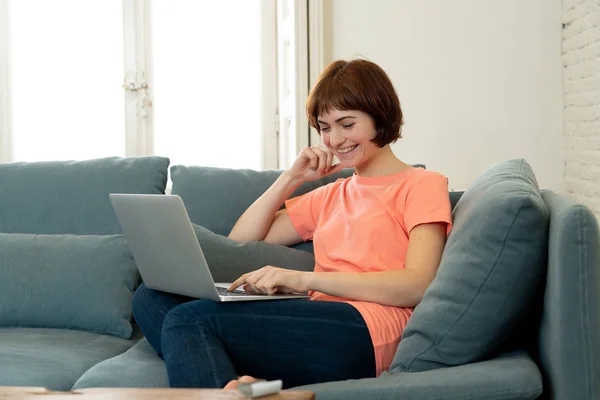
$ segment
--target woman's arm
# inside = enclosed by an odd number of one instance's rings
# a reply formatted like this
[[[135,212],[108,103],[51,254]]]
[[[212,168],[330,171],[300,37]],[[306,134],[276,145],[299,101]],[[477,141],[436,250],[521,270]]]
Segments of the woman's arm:
[[[342,170],[342,164],[332,165],[334,159],[333,154],[329,149],[314,146],[304,148],[289,169],[283,172],[271,187],[246,210],[238,220],[229,234],[229,238],[241,242],[263,240],[267,242],[288,246],[301,243],[302,239],[293,226],[286,210],[278,210],[283,203],[302,183],[316,180]]]
[[[294,228],[288,215],[286,210],[278,210],[285,200],[299,187],[302,182],[292,178],[284,171],[269,189],[252,204],[242,215],[237,221],[229,235],[229,238],[241,242],[266,240],[268,242],[284,245],[291,245],[300,243],[302,240]]]
[[[290,270],[269,266],[260,269],[243,275],[232,284],[229,291],[243,285],[249,292],[272,294],[276,292],[291,293],[312,290],[347,299],[366,301],[392,306],[405,307],[414,307],[420,302],[425,291],[435,276],[438,269],[446,239],[446,231],[447,227],[445,223],[432,223],[415,226],[410,233],[405,269],[381,272],[351,273],[319,272],[307,272]]]
[[[431,223],[416,226],[410,233],[406,260],[405,269],[381,272],[359,273],[348,273],[314,272],[307,276],[309,289],[321,292],[331,295],[356,300],[375,302],[381,304],[402,307],[414,307],[420,302],[425,291],[435,276],[439,266],[446,239],[447,224],[443,223]]]

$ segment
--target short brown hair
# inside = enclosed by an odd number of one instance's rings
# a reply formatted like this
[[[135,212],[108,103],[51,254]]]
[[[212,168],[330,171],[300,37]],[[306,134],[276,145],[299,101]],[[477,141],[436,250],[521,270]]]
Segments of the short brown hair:
[[[307,102],[307,115],[310,123],[320,134],[320,128],[317,120],[319,116],[333,108],[340,110],[359,110],[369,115],[373,119],[377,133],[372,141],[380,147],[394,142],[401,137],[401,130],[403,122],[403,117],[398,96],[388,76],[383,69],[374,63],[363,59],[356,59],[351,61],[339,60],[335,61],[324,69],[310,93]]]

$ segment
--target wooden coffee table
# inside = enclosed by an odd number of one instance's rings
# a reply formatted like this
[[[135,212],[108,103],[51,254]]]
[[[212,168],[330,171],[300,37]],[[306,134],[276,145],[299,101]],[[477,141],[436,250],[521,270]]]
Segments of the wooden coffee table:
[[[208,389],[182,389],[118,388],[93,388],[77,390],[68,392],[50,391],[44,388],[34,387],[0,387],[0,400],[9,399],[60,400],[75,400],[106,399],[110,400],[143,399],[156,400],[160,399],[191,400],[243,400],[248,398],[236,390]],[[263,400],[315,400],[314,392],[285,390],[276,394],[257,398]]]

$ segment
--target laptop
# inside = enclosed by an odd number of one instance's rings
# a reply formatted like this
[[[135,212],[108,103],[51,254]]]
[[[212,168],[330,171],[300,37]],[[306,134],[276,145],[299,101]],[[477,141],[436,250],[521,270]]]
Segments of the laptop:
[[[178,195],[124,194],[110,193],[109,197],[144,282],[146,286],[152,289],[202,299],[207,299],[217,302],[271,300],[309,298],[307,294],[282,294],[266,295],[248,293],[239,288],[232,292],[226,290],[231,283],[215,283],[213,279],[183,202]]]

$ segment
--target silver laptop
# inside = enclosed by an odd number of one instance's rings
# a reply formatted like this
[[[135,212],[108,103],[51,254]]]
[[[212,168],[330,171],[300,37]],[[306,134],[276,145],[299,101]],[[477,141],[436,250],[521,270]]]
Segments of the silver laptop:
[[[215,283],[182,200],[178,195],[115,194],[109,196],[140,273],[146,286],[152,289],[203,299],[209,299],[217,302],[308,298],[306,294],[288,294],[262,295],[250,294],[239,288],[232,292],[226,292],[231,283]]]

